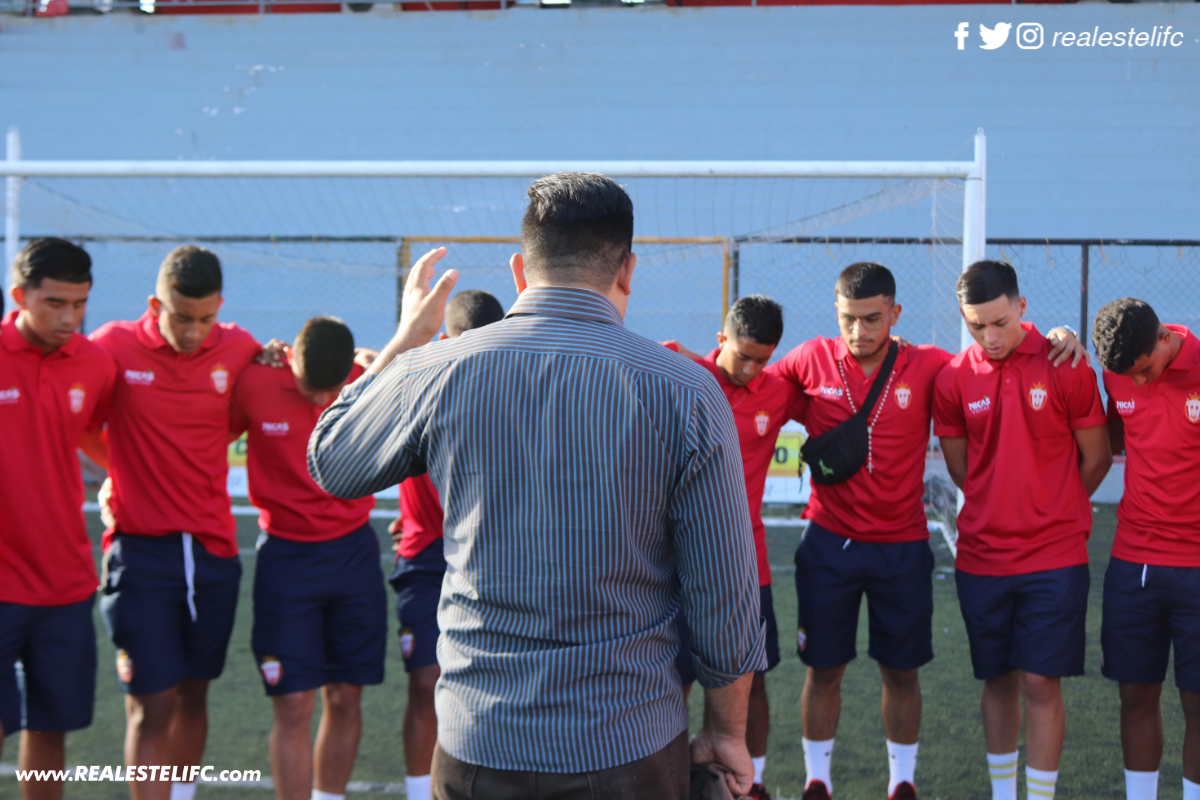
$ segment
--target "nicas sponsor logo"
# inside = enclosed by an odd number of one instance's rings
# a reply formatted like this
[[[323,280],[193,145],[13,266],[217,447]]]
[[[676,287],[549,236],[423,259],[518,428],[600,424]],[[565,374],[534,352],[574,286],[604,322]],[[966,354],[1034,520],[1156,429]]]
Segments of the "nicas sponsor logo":
[[[281,422],[262,422],[262,429],[263,433],[268,436],[286,436],[289,430],[289,425],[286,420]]]
[[[1126,401],[1116,400],[1115,403],[1118,413],[1123,416],[1131,415],[1135,409],[1135,400],[1131,399]]]
[[[820,396],[832,399],[841,399],[844,395],[844,391],[841,387],[825,386],[820,386]]]
[[[991,410],[992,404],[990,397],[984,396],[982,399],[967,403],[968,412],[973,415],[977,415],[985,413]]]
[[[155,373],[152,371],[142,371],[127,369],[125,372],[125,379],[128,384],[135,385],[147,386],[151,385],[155,378]]]
[[[15,386],[8,389],[0,390],[0,405],[5,405],[14,404],[18,402],[20,398],[20,390]]]

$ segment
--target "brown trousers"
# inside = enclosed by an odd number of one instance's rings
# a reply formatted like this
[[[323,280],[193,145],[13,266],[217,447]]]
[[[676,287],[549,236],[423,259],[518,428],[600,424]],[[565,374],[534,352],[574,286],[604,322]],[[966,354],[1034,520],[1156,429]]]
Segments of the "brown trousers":
[[[439,745],[435,751],[432,768],[432,796],[437,800],[687,800],[689,788],[689,766],[688,736],[686,730],[661,750],[639,760],[599,771],[583,773],[551,773],[495,769],[466,763],[447,754]]]

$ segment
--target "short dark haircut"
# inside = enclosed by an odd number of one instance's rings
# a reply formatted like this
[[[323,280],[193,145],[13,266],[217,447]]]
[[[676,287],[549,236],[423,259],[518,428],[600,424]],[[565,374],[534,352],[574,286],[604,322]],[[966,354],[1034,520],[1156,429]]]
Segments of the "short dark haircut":
[[[60,238],[49,237],[32,240],[18,253],[12,265],[13,285],[25,290],[38,289],[44,280],[48,279],[77,284],[93,282],[91,270],[92,261],[89,255],[82,247]]]
[[[1104,368],[1113,372],[1122,373],[1133,367],[1137,359],[1151,354],[1155,348],[1161,327],[1159,318],[1151,306],[1142,300],[1130,297],[1125,297],[1106,304],[1097,312],[1093,327],[1093,339],[1099,361]]]
[[[870,262],[858,262],[848,266],[840,273],[835,288],[836,294],[848,299],[864,299],[882,295],[890,300],[894,300],[896,293],[896,286],[894,277],[890,270],[881,264]]]
[[[491,294],[482,290],[467,290],[455,294],[447,304],[445,322],[446,332],[451,337],[456,337],[467,331],[482,327],[503,319],[505,312],[499,301]]]
[[[757,294],[740,298],[731,307],[725,319],[725,331],[736,339],[748,339],[759,344],[777,346],[783,335],[783,311],[781,305],[766,295]]]
[[[218,258],[212,251],[193,245],[183,245],[172,250],[164,259],[160,267],[156,288],[168,291],[173,290],[186,297],[198,299],[221,293],[223,286],[222,269]],[[169,299],[160,296],[160,300]]]
[[[292,357],[300,366],[305,382],[310,387],[317,390],[331,389],[344,382],[352,372],[355,355],[355,344],[353,334],[343,320],[330,316],[318,316],[308,320],[298,334],[293,346]]]
[[[1010,264],[991,260],[981,260],[970,265],[958,278],[956,288],[958,299],[961,305],[981,305],[1005,296],[1016,301],[1020,296],[1016,271]]]
[[[622,263],[631,251],[634,226],[633,204],[625,190],[614,181],[598,173],[563,172],[538,179],[531,184],[528,191],[529,203],[522,222],[522,248],[527,274],[537,279],[551,283],[579,284],[603,290],[611,286]]]

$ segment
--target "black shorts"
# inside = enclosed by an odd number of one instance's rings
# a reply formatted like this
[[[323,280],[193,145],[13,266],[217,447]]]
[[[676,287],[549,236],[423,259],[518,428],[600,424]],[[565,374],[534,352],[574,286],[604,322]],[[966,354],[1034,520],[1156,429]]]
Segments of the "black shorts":
[[[832,669],[848,663],[856,657],[857,628],[863,594],[867,597],[870,638],[868,655],[882,665],[895,670],[914,670],[932,660],[932,575],[935,560],[927,540],[889,543],[869,543],[844,538],[815,523],[810,523],[795,554],[799,625],[796,649],[803,663],[816,669]]]
[[[766,629],[765,649],[767,658],[767,669],[755,673],[761,676],[775,667],[781,662],[777,622],[774,610],[772,586],[769,584],[760,586],[760,619],[765,623]],[[690,649],[691,637],[685,613],[681,609],[675,620],[676,627],[680,642],[680,646],[675,663],[681,679],[681,684],[686,686],[697,679]]]
[[[23,729],[42,732],[64,732],[88,727],[92,723],[97,667],[97,658],[93,612],[95,595],[79,602],[60,606],[35,606],[0,602],[0,723],[6,736]]]
[[[969,640],[972,663],[976,679],[983,680],[998,678],[1016,669],[1046,677],[1065,677],[1083,674],[1086,637],[1086,615],[1090,575],[1086,563],[1064,568],[1010,576],[980,576],[957,570],[956,588]]]
[[[316,689],[332,682],[363,686],[383,683],[387,633],[387,601],[380,561],[379,540],[368,523],[343,537],[320,542],[297,542],[270,535],[259,549],[255,573],[252,647],[268,697]]]
[[[128,535],[117,532],[105,557],[100,608],[108,631],[117,649],[117,672],[124,692],[136,695],[148,695],[169,689],[184,679],[210,681],[222,673],[235,616],[242,568],[238,557],[224,558],[210,554],[200,541],[187,534],[175,533],[157,537]]]
[[[398,558],[389,580],[396,594],[396,612],[399,622],[399,641],[406,672],[437,663],[436,647],[440,633],[437,616],[446,565],[443,552],[444,542],[440,537],[411,559]]]
[[[1136,564],[1112,557],[1105,574],[1101,633],[1102,673],[1110,679],[1130,683],[1160,683],[1165,680],[1172,644],[1174,648],[1175,683],[1178,689],[1200,693],[1200,567],[1168,567]]]

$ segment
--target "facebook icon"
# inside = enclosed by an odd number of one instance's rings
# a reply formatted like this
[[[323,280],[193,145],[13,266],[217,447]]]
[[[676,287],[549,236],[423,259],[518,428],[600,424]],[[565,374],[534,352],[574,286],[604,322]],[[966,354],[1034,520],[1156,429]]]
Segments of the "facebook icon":
[[[957,50],[964,50],[965,45],[964,44],[965,40],[969,35],[969,22],[960,22],[954,34],[954,35],[957,40]]]

